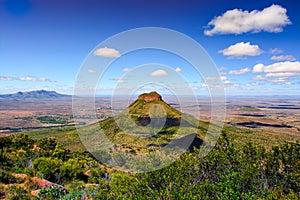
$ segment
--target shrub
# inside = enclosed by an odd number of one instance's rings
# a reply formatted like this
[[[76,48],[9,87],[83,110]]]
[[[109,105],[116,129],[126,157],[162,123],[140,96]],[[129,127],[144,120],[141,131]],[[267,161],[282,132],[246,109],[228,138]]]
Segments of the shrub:
[[[6,195],[6,193],[5,188],[3,184],[0,184],[0,199],[4,199]]]
[[[40,200],[59,200],[63,198],[67,193],[66,191],[61,188],[55,187],[56,186],[52,186],[50,187],[41,189],[39,193],[38,194],[37,199]]]
[[[33,166],[36,171],[37,171],[37,175],[42,176],[40,177],[45,178],[50,181],[55,182],[59,181],[56,174],[60,173],[59,172],[59,170],[63,163],[60,159],[55,158],[39,157],[41,158],[36,158],[33,162]]]
[[[69,159],[69,160],[63,163],[62,164],[59,169],[60,173],[59,173],[61,177],[62,177],[66,178],[70,180],[71,179],[80,179],[87,178],[84,174],[85,169],[84,171],[83,165],[79,159]]]
[[[41,150],[41,152],[46,155],[50,155],[48,154],[55,149],[57,145],[57,143],[55,139],[51,138],[41,138],[43,139],[39,139],[36,143],[37,145]]]
[[[27,191],[20,187],[16,186],[10,186],[7,190],[6,199],[9,200],[21,200],[19,199],[25,200],[29,200],[34,199],[29,193],[29,191]]]
[[[22,149],[27,150],[33,148],[34,143],[35,141],[27,135],[23,134],[15,134],[9,137],[12,137],[11,144],[10,142],[10,147],[16,149]]]
[[[18,183],[22,182],[22,179],[18,178],[15,178],[11,173],[6,171],[0,170],[0,183],[9,184]]]

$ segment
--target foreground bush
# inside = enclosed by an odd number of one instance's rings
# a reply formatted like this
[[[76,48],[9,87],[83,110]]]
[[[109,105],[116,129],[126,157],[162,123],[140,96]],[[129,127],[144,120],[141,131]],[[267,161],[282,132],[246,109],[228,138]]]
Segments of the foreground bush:
[[[126,173],[105,167],[91,157],[89,153],[71,152],[63,149],[44,140],[42,142],[44,148],[37,151],[33,148],[28,148],[39,142],[28,138],[31,142],[21,141],[18,135],[4,139],[0,138],[0,142],[8,141],[12,143],[10,147],[6,144],[0,148],[1,167],[0,174],[0,196],[6,199],[31,199],[30,190],[36,190],[38,185],[23,184],[27,189],[19,187],[20,180],[11,175],[17,172],[28,172],[28,175],[42,177],[50,181],[66,186],[70,192],[65,191],[58,187],[51,187],[41,190],[38,197],[42,199],[294,199],[300,199],[300,143],[287,143],[281,146],[275,147],[268,151],[263,147],[249,143],[241,145],[232,144],[226,135],[222,136],[213,150],[204,158],[200,157],[198,148],[192,153],[187,152],[178,160],[167,167],[156,171],[140,174]],[[6,186],[12,183],[16,186]],[[24,139],[23,135],[19,136]]]

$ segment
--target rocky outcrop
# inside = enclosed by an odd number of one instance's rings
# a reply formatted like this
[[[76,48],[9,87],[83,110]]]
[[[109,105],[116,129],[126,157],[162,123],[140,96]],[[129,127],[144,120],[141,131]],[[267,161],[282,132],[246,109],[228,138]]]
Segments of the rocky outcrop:
[[[143,100],[147,102],[156,100],[161,101],[162,101],[162,99],[161,95],[160,95],[156,92],[155,91],[148,93],[144,93],[140,95],[139,94],[138,100]]]
[[[65,190],[67,189],[63,186],[58,184],[56,184],[45,179],[42,179],[37,177],[34,177],[30,179],[34,182],[38,184],[37,185],[41,188],[47,188],[52,186],[60,188],[64,190]]]
[[[68,191],[64,186],[48,181],[48,180],[36,177],[32,177],[31,179],[30,177],[30,181],[36,183],[39,188],[42,188],[55,187],[59,188],[63,190],[67,193],[68,193]],[[22,179],[25,181],[28,177],[26,174],[13,174],[14,177]],[[36,191],[32,191],[32,195],[37,195],[40,190],[34,190]]]

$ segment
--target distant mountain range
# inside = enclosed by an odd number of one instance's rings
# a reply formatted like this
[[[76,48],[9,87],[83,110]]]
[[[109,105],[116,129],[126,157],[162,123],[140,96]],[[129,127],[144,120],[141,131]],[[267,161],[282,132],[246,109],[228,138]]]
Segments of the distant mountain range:
[[[22,92],[18,92],[13,94],[6,94],[0,95],[0,98],[34,98],[38,98],[36,99],[43,98],[56,98],[71,97],[71,95],[67,95],[58,93],[54,91],[38,90],[34,91]]]

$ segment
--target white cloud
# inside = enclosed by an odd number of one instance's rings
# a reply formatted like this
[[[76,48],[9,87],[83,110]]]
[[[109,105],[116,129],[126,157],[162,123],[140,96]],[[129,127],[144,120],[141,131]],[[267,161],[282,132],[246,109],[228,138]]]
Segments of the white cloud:
[[[54,80],[42,77],[43,78],[39,78],[35,79],[38,81],[45,82],[56,82],[58,81]]]
[[[300,62],[296,61],[297,62],[284,61],[286,62],[280,62],[265,66],[262,64],[258,64],[254,66],[253,71],[255,73],[262,72],[266,74],[262,75],[259,75],[251,79],[256,80],[262,80],[275,83],[288,81],[290,77],[300,76]],[[269,78],[274,78],[272,79]]]
[[[222,76],[221,75],[220,80],[224,81],[228,79],[227,78],[226,76]]]
[[[21,77],[15,78],[13,79],[23,81],[38,82],[55,82],[57,81],[53,80],[43,77],[39,77],[39,78],[27,76],[25,77]]]
[[[284,61],[286,62],[280,62],[269,65],[266,66],[262,64],[258,64],[254,66],[253,71],[253,72],[257,72],[274,73],[283,73],[287,72],[296,73],[300,73],[300,62],[298,61],[293,62],[289,61]]]
[[[122,71],[125,72],[129,72],[133,70],[130,68],[123,68]]]
[[[21,77],[19,78],[18,79],[18,80],[25,81],[35,81],[36,79],[32,77]]]
[[[94,51],[94,55],[98,56],[107,57],[112,57],[117,58],[115,57],[120,57],[121,55],[119,51],[113,48],[103,47],[105,48],[100,48]]]
[[[38,78],[35,80],[43,82],[47,81],[51,81],[50,80],[44,77],[39,77],[41,78]]]
[[[150,75],[151,76],[168,76],[167,72],[163,70],[155,70],[157,71],[153,71]]]
[[[0,81],[11,81],[16,80],[23,81],[38,82],[55,82],[57,81],[53,80],[43,77],[37,77],[39,78],[29,76],[23,77],[16,77],[4,76],[0,76]]]
[[[181,72],[182,70],[182,69],[178,67],[174,70],[177,72]]]
[[[276,61],[295,61],[296,59],[294,56],[290,55],[280,55],[278,56],[273,56],[272,55],[271,60]]]
[[[300,73],[285,72],[280,72],[278,73],[268,73],[267,72],[266,77],[285,77],[296,76],[300,75]]]
[[[266,80],[269,82],[274,83],[278,83],[287,82],[288,81],[288,77],[280,77],[278,78]]]
[[[263,75],[259,75],[252,78],[252,80],[264,81],[274,83],[280,83],[285,82],[289,80],[289,77],[285,76],[279,76],[275,75],[277,76],[269,75],[268,74],[264,76]],[[284,75],[283,73],[282,75]],[[273,78],[274,77],[276,78]]]
[[[254,77],[253,76],[252,80],[266,80],[267,78],[266,77],[261,75],[258,75]]]
[[[254,86],[261,85],[261,82],[249,82],[251,83],[247,83],[246,86]]]
[[[242,68],[244,69],[237,70],[233,70],[229,71],[228,75],[229,74],[239,75],[244,74],[251,71],[249,68]]]
[[[262,64],[256,64],[253,68],[252,72],[255,73],[263,72],[264,65]]]
[[[0,76],[0,81],[11,81],[15,79],[14,77],[6,76]]]
[[[262,52],[258,45],[251,45],[250,42],[244,43],[246,42],[240,42],[233,45],[232,45],[225,49],[219,51],[219,53],[221,53],[226,56],[234,57],[251,56],[256,56],[261,54]]]
[[[225,89],[227,90],[238,89],[242,89],[242,85],[237,83],[233,83],[235,84],[231,83],[226,85],[224,86],[226,86]]]
[[[279,54],[283,53],[283,50],[278,48],[271,48],[270,51],[271,54]]]
[[[222,66],[216,69],[219,71],[223,71],[227,69],[226,67]]]
[[[204,31],[204,34],[210,36],[217,34],[240,34],[250,32],[263,32],[261,31],[268,32],[283,32],[283,27],[291,23],[287,15],[287,10],[279,5],[272,5],[269,7],[265,8],[261,11],[257,10],[250,11],[238,9],[228,10],[223,15],[213,18],[208,24],[207,30]]]
[[[292,83],[291,82],[287,82],[284,84],[288,85],[292,85]]]
[[[88,73],[91,74],[95,74],[96,72],[96,71],[92,69],[88,69]]]
[[[207,82],[214,82],[219,80],[224,81],[228,80],[227,79],[227,77],[225,76],[221,76],[219,77],[206,77],[205,80]]]
[[[206,77],[205,79],[206,83],[208,81],[212,81],[217,80],[217,77]]]
[[[112,78],[109,80],[113,80],[119,82],[117,83],[122,83],[126,80],[123,78]]]

